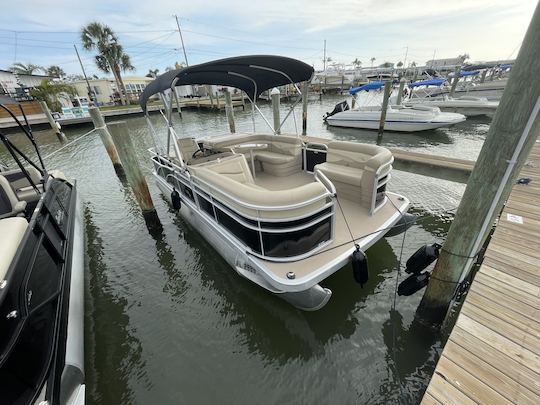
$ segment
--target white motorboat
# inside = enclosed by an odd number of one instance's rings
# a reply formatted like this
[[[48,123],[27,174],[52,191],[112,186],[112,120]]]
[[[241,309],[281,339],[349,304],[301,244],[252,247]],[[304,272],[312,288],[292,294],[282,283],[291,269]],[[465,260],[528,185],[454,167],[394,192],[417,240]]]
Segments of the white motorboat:
[[[0,132],[0,139],[13,159],[14,168],[0,167],[0,392],[2,404],[56,404],[79,405],[85,402],[84,344],[84,220],[75,182],[67,180],[60,171],[47,171],[21,105],[18,105],[26,125],[22,124],[13,112],[5,105],[17,105],[16,101],[0,95],[0,107],[12,117],[34,147],[35,161],[22,152],[6,134]]]
[[[427,130],[450,126],[464,121],[466,117],[460,114],[441,112],[440,108],[421,105],[404,106],[402,105],[389,105],[386,112],[386,117],[384,125],[384,130],[388,131],[409,132],[414,132]],[[334,126],[378,130],[382,111],[382,105],[366,106],[360,106],[353,109],[349,109],[348,104],[339,103],[332,112],[327,114],[324,118],[328,125]],[[384,82],[370,82],[372,83],[352,89],[349,92],[353,97],[361,91],[367,91],[379,89],[384,86]]]
[[[165,73],[148,85],[141,96],[140,104],[153,131],[146,107],[147,100],[157,93],[167,102],[164,115],[169,125],[166,145],[150,149],[156,183],[165,197],[186,221],[205,238],[228,263],[233,271],[303,310],[317,310],[329,302],[332,292],[318,284],[351,261],[355,278],[361,285],[367,278],[366,250],[384,236],[406,228],[409,202],[406,197],[386,191],[391,176],[393,157],[390,151],[379,146],[347,142],[305,142],[297,135],[278,135],[279,128],[273,128],[263,116],[272,134],[256,133],[254,114],[257,107],[255,101],[261,92],[281,85],[309,80],[314,72],[311,66],[290,58],[274,56],[244,56],[215,61]],[[251,99],[253,119],[253,134],[235,134],[220,137],[210,131],[204,139],[178,138],[171,124],[172,102],[167,95],[176,85],[215,84],[239,88]],[[292,114],[300,98],[291,107],[284,121]],[[156,146],[160,143],[154,132]]]
[[[412,96],[412,90],[417,88],[416,97],[405,100],[402,105],[411,107],[421,105],[434,107],[438,107],[442,111],[459,113],[469,117],[484,115],[492,117],[500,103],[497,101],[490,101],[486,98],[482,97],[467,96],[453,97],[447,94],[436,96],[430,95],[430,92],[425,92],[423,97],[420,96],[424,92],[424,88],[428,89],[431,87],[441,87],[443,79],[433,79],[429,80],[415,82],[408,85]]]

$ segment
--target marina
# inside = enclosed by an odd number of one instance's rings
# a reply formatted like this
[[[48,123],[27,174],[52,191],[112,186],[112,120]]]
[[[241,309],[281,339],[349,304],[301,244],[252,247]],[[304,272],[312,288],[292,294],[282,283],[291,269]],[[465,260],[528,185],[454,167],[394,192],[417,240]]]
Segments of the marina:
[[[381,4],[376,13],[355,3],[342,5],[341,13],[312,4],[308,13],[296,13],[294,28],[277,3],[254,3],[248,12],[234,3],[212,9],[224,14],[217,19],[197,4],[163,20],[160,0],[148,7],[135,0],[121,11],[111,3],[109,19],[97,14],[98,4],[87,5],[85,22],[70,4],[54,13],[77,27],[75,31],[58,17],[54,29],[46,19],[41,27],[8,11],[19,26],[7,22],[0,57],[0,123],[0,402],[7,405],[323,403],[364,404],[534,404],[540,402],[540,239],[540,137],[540,83],[534,80],[540,71],[540,4],[499,5],[495,14],[486,6],[438,5],[439,19],[427,12],[404,19],[405,6]],[[369,20],[393,24],[383,38]],[[491,23],[504,37],[477,35]],[[257,10],[262,18],[254,25],[244,23]],[[63,61],[61,48],[74,54],[71,62]],[[216,25],[234,10],[227,27]]]

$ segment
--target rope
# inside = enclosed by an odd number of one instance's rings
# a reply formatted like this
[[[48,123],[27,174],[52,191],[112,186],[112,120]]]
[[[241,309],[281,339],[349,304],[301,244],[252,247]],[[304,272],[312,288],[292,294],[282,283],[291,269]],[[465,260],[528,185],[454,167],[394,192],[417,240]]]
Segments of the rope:
[[[84,137],[92,133],[98,129],[101,129],[102,127],[98,128],[96,128],[82,135],[78,138],[66,144],[60,148],[55,151],[44,157],[43,156],[43,160],[45,160],[49,158],[59,152],[64,149],[83,138]]]

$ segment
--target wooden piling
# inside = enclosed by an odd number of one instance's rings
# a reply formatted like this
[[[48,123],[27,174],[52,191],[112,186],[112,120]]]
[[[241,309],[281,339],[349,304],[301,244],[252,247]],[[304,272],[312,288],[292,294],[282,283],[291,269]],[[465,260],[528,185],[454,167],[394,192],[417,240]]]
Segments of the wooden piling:
[[[278,88],[273,88],[270,94],[271,96],[271,101],[273,113],[273,117],[274,133],[276,134],[280,134],[281,132],[280,123],[281,125],[280,118],[280,92]]]
[[[303,96],[302,105],[302,135],[306,135],[307,133],[307,118],[308,108],[309,84],[306,80],[303,84],[302,89],[302,98]]]
[[[458,65],[455,69],[452,83],[450,93],[450,97],[453,97],[458,83],[460,78],[461,67],[459,66]]]
[[[537,6],[524,39],[507,85],[490,127],[480,154],[468,182],[459,207],[449,231],[419,308],[421,316],[436,322],[441,321],[446,314],[459,283],[469,274],[486,239],[509,194],[517,176],[524,164],[540,132],[540,81],[529,80],[540,73],[540,49],[537,45],[540,41],[540,6]]]
[[[377,142],[380,143],[381,140],[384,132],[384,128],[390,95],[392,87],[392,82],[389,80],[385,82],[384,91],[383,101],[381,111],[378,134],[378,138]]]
[[[399,86],[396,103],[397,105],[401,105],[402,100],[402,96],[405,84],[405,80],[403,79],[401,79],[399,85]]]
[[[66,135],[61,131],[61,127],[59,123],[55,120],[50,111],[45,101],[39,101],[41,107],[46,116],[47,119],[53,131],[54,131],[58,138],[61,143],[63,143],[68,140],[67,139]]]
[[[125,121],[121,121],[108,124],[109,131],[113,140],[123,165],[127,180],[131,186],[135,196],[144,214],[150,213],[155,211],[154,205],[144,176],[138,162],[134,146],[129,134],[127,125]]]
[[[220,110],[220,99],[219,94],[217,91],[215,95],[216,97],[216,106],[217,110]]]
[[[212,89],[210,85],[207,85],[205,86],[207,94],[210,100],[211,106],[211,108],[214,108],[214,100],[212,92]]]
[[[236,132],[235,127],[234,109],[233,107],[232,98],[229,89],[225,88],[224,90],[225,100],[225,106],[226,114],[231,134]]]
[[[487,69],[484,69],[482,72],[480,80],[480,83],[484,83],[485,81],[485,80],[487,73]]]
[[[113,165],[115,171],[119,177],[125,176],[122,163],[119,157],[118,152],[116,148],[100,110],[96,107],[90,107],[89,112],[93,122],[95,129],[97,130],[101,140]]]
[[[177,112],[181,119],[182,117],[182,115],[181,108],[177,92],[177,88],[175,86],[175,89],[173,91],[177,107]]]

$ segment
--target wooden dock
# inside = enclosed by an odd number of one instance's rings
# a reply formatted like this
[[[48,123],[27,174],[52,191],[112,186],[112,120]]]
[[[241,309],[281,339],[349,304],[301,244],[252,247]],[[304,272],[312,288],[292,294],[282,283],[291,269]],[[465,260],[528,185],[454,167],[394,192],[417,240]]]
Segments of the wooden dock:
[[[519,177],[533,180],[527,185],[515,184],[490,242],[480,269],[476,275],[461,309],[459,316],[441,356],[421,404],[540,404],[540,152],[540,143],[537,141]]]

